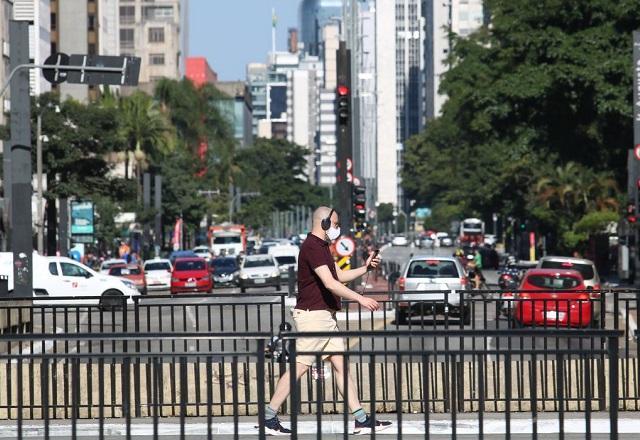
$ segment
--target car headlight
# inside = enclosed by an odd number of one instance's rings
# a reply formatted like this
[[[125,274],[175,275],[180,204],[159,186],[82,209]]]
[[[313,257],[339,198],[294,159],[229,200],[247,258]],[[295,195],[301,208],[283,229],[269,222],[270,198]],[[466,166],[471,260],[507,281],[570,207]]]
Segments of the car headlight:
[[[241,273],[240,276],[241,279],[246,279],[250,277],[247,274]]]
[[[276,277],[280,275],[279,271],[275,271],[273,272],[272,272],[270,276],[272,277]]]

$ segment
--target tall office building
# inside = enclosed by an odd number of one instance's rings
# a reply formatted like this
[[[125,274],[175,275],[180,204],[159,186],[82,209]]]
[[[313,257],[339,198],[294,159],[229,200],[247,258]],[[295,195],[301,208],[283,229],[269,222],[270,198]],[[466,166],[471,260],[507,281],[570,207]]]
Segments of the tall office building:
[[[252,118],[251,99],[248,86],[244,81],[216,81],[215,86],[219,91],[223,92],[226,96],[215,100],[214,104],[229,123],[233,130],[234,137],[239,148],[243,148],[252,145],[253,141],[252,128]]]
[[[301,27],[301,39],[305,52],[311,55],[322,56],[323,29],[327,24],[334,23],[341,20],[343,7],[342,0],[303,0],[299,9],[299,20]]]
[[[474,32],[486,23],[487,17],[482,0],[423,0],[423,15],[425,19],[425,61],[424,115],[427,121],[440,115],[442,107],[447,97],[438,92],[442,76],[449,69],[446,60],[451,50],[450,32],[457,34],[464,37]]]
[[[98,21],[97,17],[98,3],[93,1],[79,0],[51,0],[51,53],[58,52],[69,54],[98,54]],[[81,101],[85,101],[98,95],[94,86],[63,83],[53,87],[58,88],[62,97],[69,97]]]
[[[391,61],[396,59],[396,39],[390,37],[396,33],[395,3],[391,1],[377,1],[375,7],[375,55],[376,73],[375,80],[376,102],[376,112],[377,178],[376,199],[377,203],[391,203],[396,205],[398,201],[398,171],[397,148],[397,97],[396,64]]]
[[[162,78],[168,78],[177,79],[181,78],[185,70],[185,59],[188,55],[188,0],[156,0],[152,2],[145,0],[119,0],[119,42],[121,55],[133,55],[141,58],[140,87],[144,90],[152,92],[155,82]]]

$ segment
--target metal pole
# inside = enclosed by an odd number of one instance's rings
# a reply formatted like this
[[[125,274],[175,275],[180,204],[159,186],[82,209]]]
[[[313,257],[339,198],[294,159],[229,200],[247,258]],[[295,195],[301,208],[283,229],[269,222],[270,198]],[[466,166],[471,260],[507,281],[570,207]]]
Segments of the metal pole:
[[[68,214],[69,207],[68,198],[63,198],[59,200],[59,251],[61,256],[67,256],[69,248],[68,234],[69,228],[68,224],[69,212]]]
[[[31,140],[30,111],[29,70],[20,70],[17,75],[11,83],[11,146],[10,150],[11,160],[11,247],[13,254],[14,296],[31,297],[33,293],[32,275],[33,271],[32,257],[33,251],[31,197],[33,192],[32,185]],[[21,64],[29,63],[29,22],[11,20],[9,24],[10,30],[11,52],[11,65],[14,69]]]
[[[36,221],[37,223],[37,250],[40,255],[44,255],[44,225],[43,202],[43,180],[42,145],[42,118],[40,113],[37,114],[37,139],[36,143],[37,149],[37,217]]]
[[[159,256],[160,247],[161,247],[163,243],[162,224],[162,176],[156,174],[155,178],[154,193],[155,222],[155,238],[154,242],[155,246],[155,256]]]
[[[143,258],[145,259],[149,258],[150,253],[151,249],[151,239],[150,234],[151,227],[150,222],[148,216],[145,220],[143,227],[143,241],[142,250]],[[151,177],[150,173],[143,173],[143,205],[145,212],[149,212],[148,211],[151,205]]]

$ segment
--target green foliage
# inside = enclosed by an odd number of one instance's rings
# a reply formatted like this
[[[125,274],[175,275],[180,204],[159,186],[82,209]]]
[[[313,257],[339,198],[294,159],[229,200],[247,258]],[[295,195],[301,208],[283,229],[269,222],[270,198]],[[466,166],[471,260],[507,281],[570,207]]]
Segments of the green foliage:
[[[286,211],[297,204],[314,208],[323,204],[328,204],[328,197],[326,191],[309,183],[305,171],[309,152],[302,147],[283,140],[258,139],[253,146],[239,151],[236,160],[239,169],[238,182],[243,191],[260,192],[260,197],[251,198],[243,202],[243,208],[238,217],[246,224],[255,227],[269,224],[272,212],[276,210]]]
[[[454,38],[454,49],[450,58],[451,68],[444,76],[440,92],[449,96],[440,117],[428,123],[427,129],[406,143],[403,182],[408,196],[427,206],[457,206],[445,215],[451,219],[474,214],[489,219],[492,212],[538,220],[544,230],[557,230],[567,245],[577,241],[572,225],[588,212],[616,209],[619,197],[619,188],[626,180],[626,152],[632,141],[631,32],[640,26],[640,10],[633,0],[614,2],[602,0],[567,1],[487,0],[486,5],[492,16],[491,28],[483,28],[468,38]]]
[[[380,203],[377,208],[377,222],[382,223],[389,222],[393,220],[393,204],[389,203]]]

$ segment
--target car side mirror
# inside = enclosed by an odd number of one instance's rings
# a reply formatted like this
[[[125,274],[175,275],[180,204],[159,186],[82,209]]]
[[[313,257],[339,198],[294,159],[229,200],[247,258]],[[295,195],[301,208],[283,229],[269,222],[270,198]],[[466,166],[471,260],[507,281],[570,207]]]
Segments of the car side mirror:
[[[92,274],[87,272],[86,272],[84,276],[84,277],[88,279],[92,277]]]

